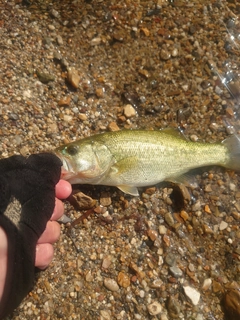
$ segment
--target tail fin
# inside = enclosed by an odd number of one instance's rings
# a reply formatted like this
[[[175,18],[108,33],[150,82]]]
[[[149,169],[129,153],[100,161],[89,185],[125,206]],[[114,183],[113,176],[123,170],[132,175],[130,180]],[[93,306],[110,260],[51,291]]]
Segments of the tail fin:
[[[230,155],[230,159],[229,162],[225,165],[230,169],[234,169],[232,170],[240,171],[240,135],[237,135],[235,134],[230,136],[221,142],[227,147]]]

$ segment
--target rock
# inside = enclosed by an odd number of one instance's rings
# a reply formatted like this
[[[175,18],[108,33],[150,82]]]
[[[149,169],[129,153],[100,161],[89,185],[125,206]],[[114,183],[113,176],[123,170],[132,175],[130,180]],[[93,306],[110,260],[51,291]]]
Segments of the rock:
[[[136,111],[132,105],[128,104],[124,106],[123,112],[126,117],[126,118],[130,118],[135,116],[136,115]]]
[[[108,256],[104,258],[102,262],[102,268],[107,269],[111,264],[111,260],[112,260],[110,256]]]
[[[117,124],[116,122],[110,122],[108,126],[108,129],[111,131],[119,131],[120,129]]]
[[[219,230],[221,231],[227,228],[228,227],[228,223],[224,222],[226,221],[221,221],[220,225],[219,226]]]
[[[115,292],[113,291],[118,291],[119,289],[119,287],[117,283],[114,279],[109,278],[105,278],[104,281],[104,286],[109,290]]]
[[[210,278],[206,278],[208,279],[205,279],[203,283],[202,290],[206,291],[207,290],[211,287],[212,281],[212,279]]]
[[[174,277],[178,278],[182,276],[183,273],[181,269],[176,266],[173,266],[169,268],[170,272],[172,273]]]
[[[164,218],[166,222],[169,226],[173,226],[174,224],[174,219],[171,213],[169,212],[167,212],[164,216]]]
[[[120,272],[119,272],[118,276],[117,281],[119,285],[120,286],[126,288],[130,286],[130,279],[128,275],[122,271]]]
[[[156,230],[151,229],[150,228],[147,232],[148,237],[153,241],[155,241],[158,236],[158,234]]]
[[[84,210],[89,209],[95,206],[96,202],[96,200],[92,198],[81,192],[78,192],[72,196],[71,201],[74,207],[79,210]]]
[[[162,306],[159,304],[161,303],[159,303],[155,301],[155,302],[152,303],[147,306],[148,311],[150,315],[156,315],[160,314],[162,310]]]
[[[87,115],[83,113],[79,113],[78,116],[78,118],[82,121],[86,121],[88,119]]]
[[[78,88],[80,81],[81,78],[80,77],[77,70],[71,67],[69,68],[68,69],[67,76],[67,80],[70,85],[71,85],[76,89]]]
[[[70,96],[66,96],[68,97],[65,97],[59,100],[58,105],[61,106],[69,106],[69,105],[71,101],[71,97]]]
[[[167,229],[164,225],[160,225],[159,228],[159,234],[162,235],[166,234],[167,233]]]
[[[38,69],[36,72],[36,73],[38,77],[38,78],[42,83],[46,84],[50,82],[55,80],[55,77],[51,74],[39,71]]]
[[[100,198],[100,204],[105,207],[109,206],[109,204],[110,206],[112,202],[111,200],[110,193],[106,192],[102,192]]]
[[[186,295],[191,301],[193,305],[197,305],[199,303],[200,297],[200,293],[195,289],[189,286],[183,286],[184,291]]]

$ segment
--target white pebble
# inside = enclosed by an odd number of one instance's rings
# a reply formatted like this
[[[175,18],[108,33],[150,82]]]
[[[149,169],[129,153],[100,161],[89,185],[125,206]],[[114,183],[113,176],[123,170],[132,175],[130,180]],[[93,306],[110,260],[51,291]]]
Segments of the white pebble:
[[[221,231],[227,228],[228,227],[228,223],[224,222],[226,221],[221,221],[219,228],[220,232]]]
[[[195,289],[189,286],[184,286],[183,288],[186,295],[191,301],[194,304],[192,305],[197,305],[199,303],[200,297],[200,293]]]
[[[204,280],[203,284],[202,289],[205,291],[209,289],[212,283],[212,282],[211,278],[208,278]]]

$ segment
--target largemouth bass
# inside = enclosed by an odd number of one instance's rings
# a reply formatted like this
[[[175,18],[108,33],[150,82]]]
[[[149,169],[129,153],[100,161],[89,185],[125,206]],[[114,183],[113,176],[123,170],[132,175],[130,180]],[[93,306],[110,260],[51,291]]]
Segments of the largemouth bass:
[[[55,150],[56,155],[59,156],[63,163],[62,170],[62,178],[73,184],[86,184],[116,186],[125,193],[137,196],[138,192],[137,187],[141,187],[154,185],[162,181],[178,181],[180,177],[192,169],[205,166],[213,165],[217,165],[236,170],[240,170],[240,137],[235,135],[229,137],[220,143],[204,143],[187,141],[179,133],[172,130],[159,130],[161,131],[128,130],[109,132],[92,136],[61,146]]]

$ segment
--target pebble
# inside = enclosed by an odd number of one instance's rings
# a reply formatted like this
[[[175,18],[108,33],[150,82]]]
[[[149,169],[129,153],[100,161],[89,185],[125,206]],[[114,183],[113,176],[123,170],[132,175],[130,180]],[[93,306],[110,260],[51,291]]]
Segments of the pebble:
[[[67,73],[67,79],[68,83],[74,87],[76,89],[78,88],[80,81],[81,78],[80,77],[77,70],[75,68],[71,67],[69,67]]]
[[[37,70],[36,73],[39,79],[42,83],[47,84],[50,82],[55,80],[55,79],[54,75],[53,75],[49,73],[42,72],[39,70]]]
[[[198,305],[200,298],[200,293],[195,289],[189,286],[183,286],[184,291],[186,295],[191,301],[193,305]]]
[[[162,309],[162,308],[161,304],[155,301],[155,302],[152,303],[147,306],[147,307],[149,314],[155,316],[153,315],[157,315],[161,313]]]
[[[210,278],[206,278],[208,279],[205,279],[203,283],[202,290],[206,291],[211,287],[212,283],[212,279]]]
[[[169,269],[170,271],[173,275],[174,276],[177,278],[181,277],[183,274],[182,270],[179,268],[175,266],[171,266]]]
[[[159,234],[162,235],[166,234],[167,233],[167,229],[164,225],[160,225],[159,228]]]
[[[95,206],[96,202],[96,200],[91,198],[91,197],[87,195],[82,192],[78,192],[72,196],[72,201],[75,208],[79,210],[84,210],[89,209]]]
[[[105,207],[110,206],[112,202],[110,195],[110,193],[108,192],[102,192],[100,196],[100,204]]]
[[[126,288],[130,286],[130,280],[129,276],[124,272],[122,271],[118,273],[118,276],[117,281],[120,287]]]
[[[102,268],[106,268],[105,269],[109,268],[109,267],[111,264],[112,260],[110,256],[107,256],[107,257],[103,259],[102,264]]]
[[[157,231],[152,229],[148,229],[147,232],[148,237],[153,241],[155,241],[157,239],[158,235]]]
[[[224,221],[221,221],[220,226],[219,224],[219,229],[220,231],[224,230],[228,227],[228,223]]]
[[[132,105],[128,104],[124,106],[123,111],[124,115],[128,118],[134,117],[136,115],[136,111]]]
[[[117,283],[114,279],[109,278],[105,278],[104,281],[104,286],[109,290],[114,292],[119,290],[119,287]]]
[[[164,217],[164,218],[166,222],[170,227],[174,225],[175,221],[174,223],[174,219],[171,213],[169,212],[167,212]]]

